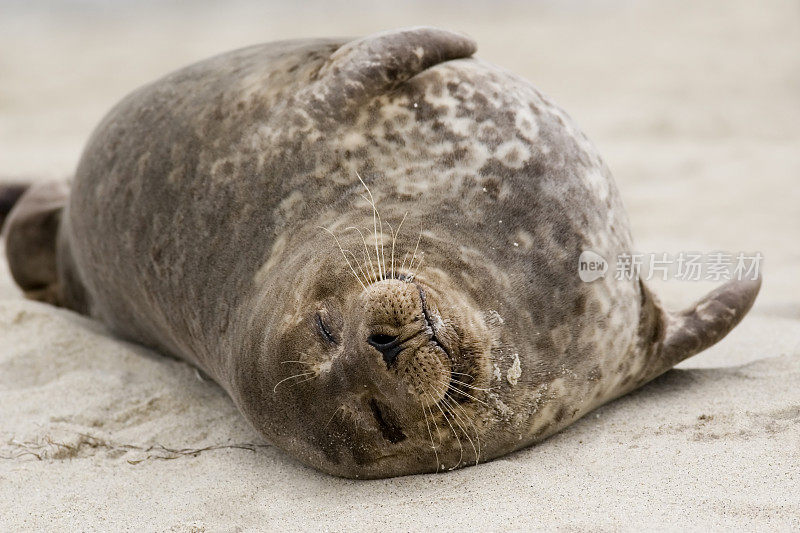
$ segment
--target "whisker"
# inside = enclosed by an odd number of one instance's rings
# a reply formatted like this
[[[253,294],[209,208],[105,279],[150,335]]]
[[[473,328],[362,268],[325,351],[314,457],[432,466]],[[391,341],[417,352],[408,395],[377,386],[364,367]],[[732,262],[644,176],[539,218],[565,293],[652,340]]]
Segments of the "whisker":
[[[367,199],[364,195],[360,195],[364,200],[371,204],[373,211],[373,223],[374,225],[373,234],[375,238],[376,258],[380,276],[380,280],[386,279],[386,272],[384,246],[384,233],[382,227],[382,219],[373,200]],[[378,233],[380,233],[380,243],[378,240]],[[377,216],[377,225],[375,225],[375,220]]]
[[[390,230],[390,234],[392,238],[392,245],[390,257],[390,279],[394,279],[394,232],[391,223],[387,222]]]
[[[464,423],[469,423],[472,427],[475,432],[475,438],[477,443],[476,460],[475,464],[477,465],[479,463],[481,448],[479,433],[475,424],[466,411],[454,398],[450,397],[452,404],[458,409],[460,409],[463,416],[467,421]]]
[[[488,392],[492,389],[489,389],[478,387],[468,384],[464,382],[451,377],[451,382],[456,383],[462,386],[468,387],[468,388],[484,392]]]
[[[460,457],[455,467],[459,466],[463,460],[463,447],[460,438],[457,433],[441,406],[429,392],[426,392],[433,402],[437,407],[440,411],[453,432],[454,436],[455,436],[460,448]]]
[[[307,378],[293,383],[290,385],[295,386],[310,381],[317,378],[318,376],[316,373],[310,377]]]
[[[475,436],[477,444],[477,452],[475,465],[479,463],[481,448],[479,433],[477,427],[472,419],[468,415],[465,409],[457,402],[453,399],[454,403],[458,409],[460,409],[465,418],[467,419],[475,432]]]
[[[424,261],[424,252],[420,252],[420,260],[417,267],[416,271],[412,274],[411,279],[415,279],[418,274],[420,270],[420,268]]]
[[[359,269],[359,270],[363,276],[364,274],[364,280],[366,281],[366,285],[369,285],[369,281],[364,273],[363,269],[357,259],[354,253],[352,252],[349,249],[344,251],[348,253],[352,256],[354,262],[355,262]]]
[[[466,392],[451,385],[448,390],[452,390],[469,398],[483,405],[488,407],[488,404],[484,401],[477,398]]]
[[[299,377],[314,376],[316,376],[316,372],[307,372],[303,373],[290,376],[281,380],[277,383],[276,384],[273,389],[273,393],[276,393],[277,389],[278,386],[288,380]]]
[[[477,398],[462,390],[455,387],[450,383],[447,383],[443,381],[439,380],[439,383],[443,385],[447,385],[448,390],[452,390],[467,397],[484,405],[488,407],[487,403]]]
[[[409,252],[406,252],[404,255],[402,264],[400,268],[400,272],[401,271],[405,270],[405,263],[407,258],[409,254]]]
[[[394,262],[394,255],[396,238],[399,234],[402,226],[408,214],[408,210],[404,215],[399,225],[398,224],[397,232],[392,232],[392,237],[391,260],[391,273],[393,279],[395,277]]]
[[[381,218],[378,212],[378,218],[380,233],[381,262],[383,270],[384,275],[383,279],[386,279],[386,265],[385,258],[384,239],[384,235]],[[376,210],[377,213],[377,207]]]
[[[318,226],[321,229],[329,233],[335,240],[352,273],[365,290],[366,290],[366,287],[357,275],[355,271],[345,253],[338,239],[333,232],[324,227]]]
[[[432,410],[429,406],[427,407],[430,413],[431,420],[434,425],[440,445],[443,447],[443,440],[442,440],[438,425],[433,414]],[[438,452],[437,454],[437,472],[441,470],[442,466],[438,458]]]
[[[371,260],[370,262],[366,253],[364,255],[364,260],[363,262],[365,274],[366,274],[368,279],[370,283],[367,285],[371,285],[373,281],[372,282],[372,278],[369,277],[369,272],[371,268]],[[373,272],[374,274],[374,270],[373,268]]]
[[[443,447],[443,440],[441,436],[441,432],[440,432],[431,408],[430,406],[427,406],[431,415],[431,419],[433,423],[436,430],[437,436],[441,446]],[[433,398],[431,397],[431,398],[433,402]]]
[[[369,254],[369,250],[364,235],[360,229],[356,227],[351,226],[346,228],[346,230],[354,230],[358,232],[362,239],[364,247],[366,257],[365,262],[365,269],[367,269],[367,262],[369,263],[369,267],[372,271],[372,278],[370,278],[370,283],[377,281],[377,275],[376,275],[373,263]]]
[[[378,271],[379,277],[378,281],[383,280],[383,273],[381,267],[381,262],[379,249],[378,234],[378,222],[379,220],[376,206],[367,198],[362,194],[361,197],[366,201],[372,205],[373,211],[373,235],[375,243],[375,247],[376,261],[378,265]]]
[[[422,409],[430,439],[432,448],[434,453],[437,466],[437,473],[439,470],[440,465],[438,457],[438,453],[435,447],[432,435],[428,421],[428,417],[425,408],[424,404],[420,400],[420,405]]]
[[[378,261],[378,267],[381,281],[384,277],[381,268],[381,264],[377,238],[378,225],[377,223],[380,219],[374,200],[374,198],[369,188],[363,180],[358,172],[356,170],[356,174],[359,180],[365,188],[369,196],[369,200],[362,195],[362,197],[370,203],[373,209],[373,223],[374,227],[373,229],[375,237],[375,244],[376,258]],[[381,234],[382,232],[382,225],[381,227]]]
[[[453,419],[467,438],[474,452],[476,459],[479,455],[479,448],[475,445],[466,428],[462,424],[461,416],[456,412],[454,408],[457,403],[455,400],[446,393],[442,400],[451,412]],[[466,424],[468,421],[462,421]]]
[[[344,407],[344,405],[340,405],[337,409],[335,409],[332,415],[329,420],[323,428],[323,431],[328,427],[335,417]]]
[[[420,230],[416,244],[408,269],[411,270],[413,265],[421,238],[421,234],[422,232]]]

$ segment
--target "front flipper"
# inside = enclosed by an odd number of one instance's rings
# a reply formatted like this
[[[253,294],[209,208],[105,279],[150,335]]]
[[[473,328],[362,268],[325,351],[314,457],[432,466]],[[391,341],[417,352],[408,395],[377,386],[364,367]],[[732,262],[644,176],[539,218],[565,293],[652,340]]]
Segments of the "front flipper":
[[[643,364],[636,372],[634,383],[628,390],[632,390],[662,374],[684,360],[708,348],[722,339],[737,325],[753,305],[761,286],[761,278],[754,280],[735,280],[724,284],[702,298],[690,307],[680,312],[670,312],[663,310],[659,302],[645,286],[641,285],[643,303],[639,329],[640,357],[644,357]]]

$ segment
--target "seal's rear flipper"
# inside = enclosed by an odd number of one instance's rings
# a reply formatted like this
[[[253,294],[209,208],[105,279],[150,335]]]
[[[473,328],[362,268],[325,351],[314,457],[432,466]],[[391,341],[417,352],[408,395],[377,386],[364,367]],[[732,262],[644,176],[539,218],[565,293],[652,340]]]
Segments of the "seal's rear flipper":
[[[325,114],[340,117],[357,110],[366,100],[392,90],[402,83],[434,65],[447,61],[471,56],[477,49],[476,43],[469,37],[453,32],[431,27],[414,27],[375,34],[347,43],[335,51],[322,66],[317,76],[318,82],[309,87],[308,95],[316,102],[312,108]]]
[[[646,353],[644,365],[638,375],[637,386],[651,380],[686,359],[706,349],[724,338],[741,320],[753,305],[761,286],[761,277],[754,280],[734,280],[724,284],[702,298],[689,308],[677,313],[664,311],[648,289],[642,283],[643,308],[640,326],[640,340]]]
[[[28,298],[39,300],[55,304],[59,303],[58,293],[56,253],[56,240],[62,211],[68,196],[68,187],[66,183],[52,182],[33,185],[22,195],[9,214],[3,229],[6,247],[6,254],[12,276]]]

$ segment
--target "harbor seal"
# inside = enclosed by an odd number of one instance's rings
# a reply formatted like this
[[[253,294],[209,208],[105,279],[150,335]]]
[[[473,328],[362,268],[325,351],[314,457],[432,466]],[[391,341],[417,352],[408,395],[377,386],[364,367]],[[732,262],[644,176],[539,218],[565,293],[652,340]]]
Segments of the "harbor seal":
[[[305,464],[341,477],[374,478],[442,471],[486,461],[545,439],[597,407],[644,384],[725,336],[752,306],[761,281],[731,281],[680,313],[666,312],[641,280],[601,276],[588,283],[578,277],[578,259],[585,250],[607,259],[633,249],[626,215],[607,166],[570,117],[526,80],[473,56],[476,44],[463,35],[433,28],[410,28],[357,39],[286,41],[235,50],[179,70],[128,95],[105,117],[90,138],[69,189],[53,185],[33,186],[12,210],[7,227],[7,253],[13,276],[27,294],[96,318],[120,336],[190,362],[220,383],[258,433]]]

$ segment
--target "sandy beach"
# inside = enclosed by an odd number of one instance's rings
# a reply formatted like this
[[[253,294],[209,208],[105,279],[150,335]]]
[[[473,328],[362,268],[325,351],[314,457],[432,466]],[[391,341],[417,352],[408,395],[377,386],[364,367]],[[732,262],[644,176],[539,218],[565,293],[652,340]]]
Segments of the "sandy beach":
[[[480,56],[525,76],[568,111],[596,143],[613,172],[629,214],[635,243],[644,252],[717,251],[762,252],[764,285],[752,312],[725,340],[634,393],[605,406],[545,442],[489,463],[445,474],[362,482],[337,479],[304,467],[256,436],[221,389],[188,365],[114,338],[97,322],[23,298],[0,262],[0,531],[79,530],[88,531],[413,530],[721,530],[800,530],[800,186],[800,7],[792,1],[675,3],[577,2],[436,3],[372,4],[234,2],[222,7],[206,3],[135,4],[126,2],[26,3],[0,1],[0,181],[63,179],[72,173],[91,130],[113,104],[132,89],[185,64],[239,46],[285,38],[365,34],[393,27],[428,24],[464,31],[477,39]],[[683,308],[714,284],[671,280],[652,284],[669,308]]]

